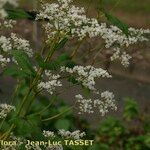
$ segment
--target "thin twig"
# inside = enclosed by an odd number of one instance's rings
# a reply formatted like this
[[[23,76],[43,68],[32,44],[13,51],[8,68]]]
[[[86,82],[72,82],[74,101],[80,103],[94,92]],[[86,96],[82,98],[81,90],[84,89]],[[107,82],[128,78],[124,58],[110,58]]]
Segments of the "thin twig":
[[[65,113],[73,109],[75,107],[73,106],[64,111],[52,117],[41,120],[45,122],[46,121],[50,121],[51,120],[59,117]]]
[[[55,96],[48,105],[47,107],[46,107],[42,110],[41,111],[34,114],[35,115],[41,114],[47,110],[53,103],[57,96]]]
[[[98,51],[94,57],[91,63],[91,65],[94,65],[99,54],[103,49],[103,46],[102,48],[98,50]]]
[[[77,53],[81,45],[85,39],[85,38],[82,40],[81,40],[76,48],[72,53],[70,57],[72,60],[73,58],[73,56],[74,58]]]

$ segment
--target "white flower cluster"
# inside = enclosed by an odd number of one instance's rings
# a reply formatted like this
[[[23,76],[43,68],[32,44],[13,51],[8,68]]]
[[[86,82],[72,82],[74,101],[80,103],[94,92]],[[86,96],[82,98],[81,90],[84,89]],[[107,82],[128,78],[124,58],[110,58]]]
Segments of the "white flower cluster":
[[[2,66],[3,67],[9,62],[10,62],[11,59],[9,58],[5,58],[6,56],[7,53],[10,56],[9,54],[11,54],[11,52],[13,49],[18,50],[24,51],[29,57],[32,57],[33,56],[33,52],[31,48],[30,47],[29,41],[17,37],[16,34],[12,33],[11,35],[12,36],[8,38],[4,36],[0,36],[0,53],[1,51],[0,58],[0,63]],[[4,52],[4,57],[3,55]]]
[[[101,36],[105,41],[107,49],[109,47],[110,47],[115,44],[118,44],[122,46],[124,45],[128,46],[135,43],[139,41],[143,41],[148,40],[142,35],[150,33],[150,30],[139,29],[129,28],[129,36],[126,36],[118,27],[114,26],[113,25],[109,27],[104,23],[99,24],[97,19],[93,18],[88,18],[86,15],[84,8],[80,8],[71,4],[72,0],[58,0],[58,3],[54,3],[50,4],[47,3],[42,5],[42,9],[38,15],[37,14],[37,19],[48,19],[49,21],[46,26],[47,31],[50,30],[50,32],[54,31],[54,35],[57,31],[62,31],[66,33],[71,33],[73,37],[74,36],[76,35],[82,39],[88,35],[91,37]]]
[[[50,138],[48,137],[53,138],[55,138],[57,136],[61,136],[62,138],[69,139],[80,140],[81,139],[86,135],[85,132],[81,132],[80,130],[72,131],[74,132],[66,131],[64,129],[60,129],[60,131],[59,129],[57,135],[55,135],[55,133],[51,131],[45,131],[44,129],[43,134],[46,138]],[[46,150],[63,150],[63,146],[61,145],[51,145],[47,147],[45,145]]]
[[[60,77],[61,76],[57,74],[57,75],[52,74],[51,71],[46,70],[45,73],[45,74],[48,79],[48,81],[44,82],[43,81],[38,84],[38,88],[41,90],[45,89],[46,91],[52,95],[56,88],[57,87],[61,87],[62,85],[62,83],[58,80]]]
[[[2,51],[7,52],[11,50],[12,48],[11,39],[4,36],[0,36],[0,46],[1,50],[4,50]]]
[[[113,61],[117,59],[121,60],[121,64],[126,67],[128,67],[130,63],[131,62],[129,62],[132,57],[124,51],[125,52],[121,52],[120,48],[115,48],[114,51],[114,53],[111,57],[111,61]]]
[[[58,132],[59,135],[64,138],[68,138],[78,140],[82,138],[86,135],[85,132],[81,132],[80,130],[73,131],[75,132],[65,131],[64,129],[60,129]]]
[[[128,54],[126,52],[122,52],[124,53],[122,54],[120,60],[121,58],[121,64],[126,67],[128,67],[130,63],[131,62],[129,62],[132,57]]]
[[[42,5],[42,9],[38,15],[37,14],[37,19],[47,19],[48,21],[44,26],[44,27],[49,38],[53,38],[59,32],[62,36],[67,35],[73,37],[78,37],[80,40],[88,36],[91,38],[94,37],[99,37],[103,39],[105,43],[105,47],[107,48],[122,47],[127,47],[132,44],[139,42],[147,41],[148,40],[145,36],[145,34],[150,34],[150,30],[140,29],[129,28],[129,36],[125,35],[123,31],[117,27],[113,25],[109,26],[105,23],[99,23],[97,19],[93,18],[88,18],[86,15],[84,8],[80,8],[71,4],[72,0],[58,0],[58,3],[54,3],[50,4],[47,3]],[[126,66],[128,65],[127,60],[130,57],[123,55],[124,56],[122,62],[122,64]]]
[[[59,135],[63,138],[68,138],[78,140],[82,138],[86,135],[85,132],[81,132],[80,130],[73,131],[73,132],[63,130],[65,129],[60,129],[59,131],[58,129],[58,135]],[[43,134],[45,137],[51,137],[53,138],[57,136],[53,133],[55,132],[49,131],[45,131],[44,129]]]
[[[103,27],[101,28],[102,32],[100,33],[101,37],[105,40],[106,45],[104,46],[107,48],[113,47],[114,45],[118,45],[120,47],[129,47],[129,46],[138,42],[148,41],[148,38],[145,37],[145,34],[150,34],[150,30],[148,29],[144,30],[146,29],[139,29],[129,28],[128,30],[129,34],[128,36],[124,34],[122,30],[121,30],[117,27],[112,25],[108,28],[106,24],[104,23],[103,22]]]
[[[96,99],[94,100],[90,99],[86,99],[81,95],[80,94],[75,96],[76,99],[78,104],[79,104],[79,110],[80,108],[79,114],[87,113],[92,114],[90,113],[94,113],[95,108],[98,108],[99,111],[102,116],[104,116],[107,112],[108,114],[108,109],[111,108],[112,110],[116,110],[117,108],[115,104],[114,94],[112,92],[106,91],[102,93],[101,94],[101,99]]]
[[[13,25],[16,24],[16,21],[9,19],[11,20],[2,20],[0,23],[0,29],[3,28],[13,28]]]
[[[104,92],[102,92],[101,95],[101,99],[98,99],[94,100],[94,107],[98,107],[99,110],[102,116],[103,116],[107,113],[108,113],[109,110],[107,109],[111,108],[113,110],[117,110],[117,108],[115,104],[114,94],[112,92],[106,91]]]
[[[63,146],[61,145],[51,145],[47,147],[46,148],[45,146],[46,150],[63,150]],[[49,138],[55,138],[56,136],[54,132],[50,131],[45,131],[44,129],[43,133],[44,137]]]
[[[108,33],[110,34],[105,34],[104,38],[106,43],[106,48],[112,47],[112,46],[116,44],[117,45],[119,45],[116,47],[112,49],[114,49],[114,53],[111,57],[111,61],[116,60],[114,59],[118,59],[121,60],[121,64],[126,67],[128,67],[130,63],[129,62],[132,57],[128,54],[124,51],[126,50],[122,50],[121,47],[129,47],[129,46],[138,42],[148,41],[148,38],[145,37],[145,34],[150,34],[150,30],[149,29],[145,29],[147,30],[140,28],[142,29],[138,29],[130,28],[128,29],[129,33],[129,35],[127,36],[124,34],[123,33],[120,29],[114,26],[111,26],[111,30]],[[102,37],[103,39],[103,36]]]
[[[82,32],[80,32],[78,27],[79,27],[83,24],[83,20],[87,19],[86,18],[86,16],[82,14],[85,13],[83,8],[79,8],[69,4],[74,0],[58,0],[58,5],[57,3],[49,4],[48,3],[43,5],[42,4],[42,9],[38,15],[37,14],[37,19],[48,19],[49,21],[49,23],[45,26],[47,33],[50,33],[49,37],[51,38],[52,37],[56,34],[58,30],[61,31],[62,34],[66,34],[70,33],[70,31],[75,33],[75,32],[80,34]],[[72,30],[70,29],[73,28]]]
[[[43,133],[44,137],[49,137],[54,138],[55,136],[54,132],[50,131],[47,131],[43,130]]]
[[[0,18],[4,18],[7,17],[8,14],[7,13],[4,9],[4,6],[8,3],[16,7],[17,5],[18,7],[18,0],[0,0]]]
[[[15,107],[7,104],[0,104],[0,117],[1,119],[6,118],[8,114],[12,111],[15,111]]]
[[[67,72],[67,73],[76,75],[76,79],[80,82],[81,82],[82,85],[87,88],[94,91],[96,90],[94,86],[95,86],[96,82],[95,83],[95,78],[105,77],[107,78],[111,78],[111,74],[110,76],[109,73],[105,70],[101,68],[96,68],[92,66],[76,66],[72,68],[64,67],[65,66],[61,67],[61,71],[63,72]]]
[[[81,114],[84,113],[88,113],[89,114],[94,113],[93,108],[93,103],[92,99],[87,99],[83,98],[83,96],[79,94],[74,97],[76,98],[78,105],[79,103],[79,110],[81,110],[77,113]]]
[[[4,67],[10,62],[10,58],[4,58],[3,55],[0,55],[0,64],[3,68]]]
[[[31,48],[30,47],[29,41],[26,40],[21,38],[18,38],[16,34],[12,33],[11,36],[11,37],[13,44],[13,48],[18,50],[22,50],[26,53],[27,53],[29,57],[32,57],[33,56],[33,52]]]

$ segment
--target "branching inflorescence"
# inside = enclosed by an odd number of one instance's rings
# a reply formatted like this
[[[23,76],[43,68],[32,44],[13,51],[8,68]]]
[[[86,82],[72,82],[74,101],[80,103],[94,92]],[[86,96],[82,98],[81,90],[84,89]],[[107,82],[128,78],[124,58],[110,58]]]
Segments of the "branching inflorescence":
[[[122,30],[117,27],[113,25],[109,26],[105,23],[99,23],[97,19],[93,18],[88,18],[86,15],[84,8],[80,8],[71,4],[73,0],[59,0],[58,3],[48,4],[44,4],[42,5],[42,9],[40,12],[37,16],[37,20],[40,19],[47,19],[48,23],[44,24],[43,28],[44,27],[48,36],[48,39],[54,38],[55,36],[58,32],[63,36],[74,37],[78,37],[80,41],[81,40],[86,37],[89,36],[90,38],[97,37],[98,37],[104,40],[106,49],[110,48],[114,49],[115,56],[116,54],[116,48],[118,52],[119,50],[119,59],[121,59],[123,65],[126,67],[129,65],[130,56],[125,52],[125,48],[127,48],[131,45],[136,43],[139,42],[147,41],[148,40],[145,36],[145,34],[149,34],[150,30],[129,28],[128,31],[129,31],[129,35],[127,36]],[[114,57],[112,58],[118,58],[116,57],[112,56]],[[113,60],[115,59],[110,59]]]
[[[37,61],[35,53],[32,49],[28,41],[20,37],[14,33],[11,33],[10,36],[0,36],[0,64],[3,70],[7,69],[7,64],[18,66],[17,70],[22,71],[20,76],[22,82],[27,84],[28,89],[23,98],[21,104],[20,108],[18,110],[17,115],[24,118],[35,97],[44,90],[51,95],[55,95],[58,87],[66,88],[61,79],[65,79],[69,82],[70,77],[73,77],[76,82],[83,88],[95,94],[98,98],[93,99],[88,96],[83,96],[80,94],[75,95],[76,102],[76,106],[79,110],[78,109],[79,114],[88,113],[94,113],[96,107],[98,109],[100,114],[103,116],[111,110],[116,110],[115,97],[113,93],[107,90],[102,92],[96,88],[96,79],[101,78],[110,78],[112,77],[108,71],[101,68],[97,68],[91,65],[86,66],[82,65],[75,65],[70,67],[64,64],[59,67],[55,72],[51,69],[46,68],[47,64],[50,64],[53,54],[65,37],[68,40],[79,38],[79,42],[87,37],[92,38],[96,37],[101,39],[103,41],[105,49],[112,49],[113,53],[109,60],[113,61],[119,59],[124,67],[128,67],[131,57],[126,50],[129,46],[140,42],[148,41],[145,35],[150,34],[150,30],[129,28],[128,31],[128,36],[119,28],[113,25],[108,25],[105,23],[99,23],[99,20],[92,18],[87,17],[85,10],[74,5],[72,5],[73,0],[58,0],[58,3],[48,4],[42,4],[42,8],[36,18],[36,20],[42,20],[45,31],[47,38],[44,44],[44,50],[48,54],[38,56],[42,62]],[[4,20],[7,15],[3,7],[7,2],[15,6],[17,5],[16,0],[0,0],[0,15],[3,20],[0,25],[1,25],[0,29],[4,28],[2,27],[12,28],[14,21]],[[69,138],[78,139],[82,138],[86,134],[79,131],[74,132],[59,130],[58,134],[64,138]],[[6,117],[12,110],[16,110],[14,106],[4,104],[0,104],[0,118],[2,119]],[[19,57],[14,57],[13,51],[17,51],[22,52],[26,54],[24,61],[15,59]],[[43,130],[43,137],[50,137],[54,138],[56,136],[53,132]],[[10,127],[12,128],[1,137],[7,138],[14,126],[14,124]],[[39,65],[33,68],[34,65],[28,61],[32,58]],[[26,147],[29,149],[40,149],[40,147]],[[21,67],[18,65],[22,65]]]
[[[65,36],[69,39],[76,37],[80,40],[86,37],[98,37],[104,40],[105,46],[106,49],[111,48],[114,52],[110,58],[112,62],[117,59],[121,59],[121,64],[127,67],[129,64],[129,62],[132,57],[126,52],[125,48],[129,47],[129,46],[138,42],[141,42],[149,40],[143,35],[150,33],[150,30],[128,28],[129,35],[127,36],[122,30],[115,26],[104,23],[100,23],[96,18],[87,18],[84,8],[80,8],[72,4],[72,0],[58,0],[58,3],[47,4],[42,4],[42,8],[36,18],[36,20],[47,20],[42,24],[46,32],[47,38],[48,43],[55,40],[55,37],[59,36],[61,41]],[[111,78],[112,76],[105,70],[101,68],[95,68],[92,66],[76,66],[72,68],[62,66],[60,69],[60,74],[55,74],[48,70],[44,70],[45,74],[43,79],[38,81],[38,89],[42,91],[45,90],[52,95],[56,92],[56,87],[61,87],[62,83],[60,80],[62,74],[67,72],[70,76],[74,76],[77,81],[84,87],[92,91],[96,94],[100,94],[101,98],[94,100],[83,98],[80,94],[75,96],[79,104],[80,101],[79,107],[82,113],[88,112],[89,113],[93,113],[93,107],[98,107],[102,115],[108,112],[108,108],[116,109],[114,102],[114,97],[113,93],[107,91],[102,93],[100,93],[95,87],[96,82],[95,79],[100,77],[104,78]],[[9,57],[13,49],[22,51],[26,53],[29,57],[33,57],[33,52],[28,41],[24,39],[18,38],[15,33],[11,33],[10,37],[1,36],[0,39],[1,54],[0,55],[0,63],[2,67],[5,67],[9,62],[13,61],[15,62],[13,57]],[[7,27],[11,27],[11,21],[8,23],[4,22],[3,24]]]

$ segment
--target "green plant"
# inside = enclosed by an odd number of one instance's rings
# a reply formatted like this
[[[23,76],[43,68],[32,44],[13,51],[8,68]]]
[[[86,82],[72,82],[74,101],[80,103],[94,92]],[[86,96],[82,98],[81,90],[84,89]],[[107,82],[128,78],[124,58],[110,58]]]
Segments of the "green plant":
[[[115,117],[109,117],[105,119],[105,120],[101,122],[99,127],[98,132],[96,130],[95,135],[97,132],[97,136],[95,138],[97,141],[95,145],[93,147],[94,150],[102,149],[107,150],[111,149],[120,150],[120,149],[127,150],[133,150],[131,149],[138,150],[144,150],[142,149],[148,150],[150,147],[150,135],[150,131],[148,126],[145,126],[148,122],[147,118],[149,118],[149,114],[147,117],[147,114],[142,114],[139,110],[139,108],[137,103],[135,100],[128,98],[127,98],[125,102],[124,111],[122,117],[119,119]],[[88,148],[91,149],[93,148]]]
[[[30,139],[43,141],[53,139],[63,140],[64,138],[78,140],[84,137],[85,133],[77,130],[73,132],[63,130],[75,130],[79,126],[74,124],[75,120],[70,111],[74,108],[78,110],[79,115],[86,113],[90,114],[94,113],[96,107],[102,116],[108,113],[109,109],[116,110],[115,97],[113,93],[109,91],[99,91],[95,86],[97,78],[110,78],[112,77],[108,71],[101,68],[94,67],[98,55],[103,51],[107,49],[111,49],[112,54],[109,58],[110,62],[119,59],[124,67],[128,67],[130,62],[131,57],[127,52],[126,48],[130,45],[148,40],[145,35],[150,33],[149,30],[129,28],[128,26],[103,8],[98,8],[97,14],[103,13],[107,19],[109,23],[101,23],[95,18],[89,18],[86,14],[88,13],[84,9],[71,4],[73,0],[58,0],[58,3],[48,4],[40,1],[41,7],[37,14],[32,14],[32,12],[28,12],[21,9],[6,7],[8,4],[11,5],[17,6],[17,0],[13,1],[7,0],[0,4],[0,14],[2,21],[0,29],[12,28],[15,22],[8,19],[28,19],[41,22],[44,29],[43,36],[44,37],[43,46],[40,51],[32,49],[28,41],[19,37],[14,33],[10,33],[9,36],[0,35],[0,62],[2,70],[1,76],[11,76],[17,83],[12,96],[10,105],[6,104],[1,104],[0,107],[0,139],[3,141],[16,139],[20,142]],[[102,43],[89,51],[95,52],[90,64],[87,66],[81,65],[75,61],[81,44],[89,38],[99,38]],[[125,134],[125,127],[116,119],[111,118],[105,122],[99,132],[99,134],[107,134],[109,131],[109,147],[120,137]],[[58,102],[61,100],[60,95],[70,88],[74,88],[74,86],[79,86],[82,88],[84,96],[80,94],[75,95],[76,100],[72,107],[67,106]],[[126,119],[130,120],[137,116],[137,109],[133,103],[129,102],[125,111],[124,116]],[[74,40],[77,40],[77,47],[70,52],[64,53],[65,45]],[[36,145],[30,145],[27,149],[44,149],[47,147]],[[24,149],[29,145],[19,144],[14,149]],[[86,149],[86,147],[79,146],[75,147],[71,145],[68,149]],[[90,98],[90,94],[94,94],[98,98],[94,99]],[[108,148],[105,144],[101,144],[100,147]],[[79,122],[80,128],[82,129],[83,123]],[[58,131],[55,135],[51,130]],[[7,148],[4,144],[3,150]],[[64,84],[64,80],[69,84]],[[149,141],[146,137],[146,143]],[[118,148],[121,145],[117,143]],[[59,51],[63,52],[59,55]],[[59,56],[55,56],[56,52]]]

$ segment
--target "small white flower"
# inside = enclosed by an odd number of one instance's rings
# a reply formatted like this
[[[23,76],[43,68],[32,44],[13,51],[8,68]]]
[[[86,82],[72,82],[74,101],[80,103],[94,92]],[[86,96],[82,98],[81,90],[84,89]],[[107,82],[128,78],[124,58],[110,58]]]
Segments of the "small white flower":
[[[43,134],[45,137],[49,137],[54,138],[55,136],[54,132],[50,131],[45,131],[44,129]]]
[[[86,99],[82,97],[84,96],[80,95],[81,94],[75,96],[76,100],[77,100],[77,104],[79,104],[79,114],[90,113],[88,114],[93,113],[94,113],[95,108],[98,108],[99,111],[102,116],[104,116],[107,112],[108,114],[109,108],[113,110],[116,110],[117,108],[115,104],[114,94],[112,92],[106,91],[101,93],[101,97],[100,99],[96,99],[92,100],[93,99]],[[99,95],[99,92],[98,93]]]
[[[120,47],[119,49],[118,47],[114,49],[114,52],[112,56],[111,57],[111,61],[113,61],[120,58],[120,52],[121,54],[120,49]]]
[[[2,68],[6,66],[10,61],[10,58],[4,58],[1,54],[0,57],[0,64],[2,67]]]
[[[8,38],[4,37],[6,36],[0,36],[0,46],[4,52],[8,52],[9,51],[12,49],[12,45],[10,40],[12,39]]]
[[[56,88],[57,87],[61,87],[62,85],[62,83],[58,80],[60,77],[61,76],[57,74],[55,75],[50,72],[52,71],[47,71],[46,69],[45,74],[48,79],[46,82],[41,81],[38,85],[39,90],[40,89],[44,89],[49,93],[52,95]]]
[[[150,30],[148,29],[138,29],[130,28],[128,29],[129,33],[128,37],[121,29],[120,29],[116,26],[112,25],[108,25],[105,23],[99,23],[98,19],[92,18],[88,18],[84,9],[71,4],[72,0],[65,0],[67,1],[58,0],[58,3],[54,3],[50,4],[47,3],[42,5],[42,9],[37,16],[37,20],[40,19],[45,19],[49,20],[42,26],[46,29],[45,30],[49,40],[57,36],[59,30],[60,38],[62,35],[62,37],[66,36],[69,38],[78,37],[79,40],[81,40],[88,36],[88,37],[92,38],[94,37],[98,37],[104,40],[105,46],[105,48],[114,48],[117,44],[118,48],[124,48],[124,49],[135,43],[139,42],[148,41],[148,38],[145,37],[145,34],[150,34]],[[116,48],[116,50],[111,58],[112,61],[116,59],[121,57],[122,53],[119,49]],[[129,56],[125,61],[124,57],[122,61],[122,64],[126,67],[129,65],[127,59],[129,60]]]
[[[91,99],[87,99],[83,98],[83,96],[79,94],[80,95],[76,95],[75,97],[77,101],[77,104],[79,104],[78,108],[79,106],[79,110],[78,114],[86,113],[90,114],[94,113],[93,108],[93,101]]]
[[[16,21],[9,19],[11,20],[3,20],[5,19],[1,20],[0,25],[0,29],[3,28],[13,28],[13,25],[16,24]]]
[[[117,108],[115,104],[114,94],[112,92],[106,91],[104,92],[102,92],[101,95],[101,99],[98,99],[94,100],[94,107],[96,107],[100,110],[99,111],[101,114],[103,116],[110,111],[108,110],[109,108],[113,110],[116,110]]]
[[[123,52],[122,56],[121,54],[121,64],[126,67],[128,67],[130,63],[129,62],[132,57],[128,54],[126,52]]]
[[[6,64],[10,62],[11,58],[5,58],[6,56],[5,57],[1,54],[7,55],[6,54],[10,55],[12,50],[18,50],[23,51],[30,57],[34,56],[33,55],[33,52],[31,48],[30,47],[29,41],[17,37],[16,34],[12,33],[10,38],[8,38],[4,36],[0,36],[0,53],[1,51],[0,58],[0,63],[2,66],[2,67],[6,66]],[[11,59],[15,62],[14,58]]]
[[[70,138],[76,140],[78,140],[82,138],[86,135],[85,132],[81,132],[80,130],[73,131],[75,132],[65,131],[64,129],[60,129],[58,132],[59,135],[64,138]]]
[[[66,72],[70,74],[74,74],[75,75],[77,80],[82,83],[83,86],[89,89],[94,91],[96,90],[94,86],[95,86],[96,82],[95,83],[95,78],[105,77],[107,78],[111,78],[111,74],[110,76],[109,73],[105,70],[101,68],[96,68],[92,66],[76,66],[72,68],[65,67],[67,68],[63,67],[61,68],[61,72]]]
[[[18,38],[16,34],[12,33],[11,32],[11,36],[12,44],[14,49],[21,50],[28,54],[29,57],[32,57],[33,56],[33,52],[31,48],[30,47],[29,41],[26,40],[21,38]]]
[[[15,111],[15,107],[7,104],[0,104],[0,118],[6,118],[7,116],[11,111]]]
[[[131,62],[129,62],[132,57],[124,51],[123,52],[120,48],[116,47],[118,48],[114,48],[114,52],[115,51],[113,55],[112,55],[110,59],[112,60],[110,61],[113,61],[117,59],[118,59],[122,62],[121,63],[124,67],[128,67],[130,63]]]

